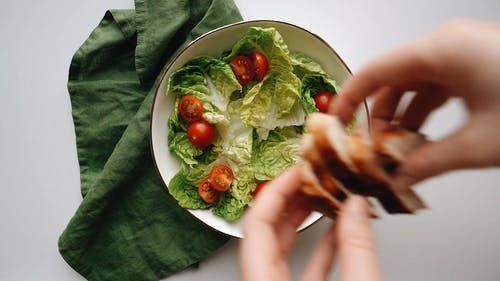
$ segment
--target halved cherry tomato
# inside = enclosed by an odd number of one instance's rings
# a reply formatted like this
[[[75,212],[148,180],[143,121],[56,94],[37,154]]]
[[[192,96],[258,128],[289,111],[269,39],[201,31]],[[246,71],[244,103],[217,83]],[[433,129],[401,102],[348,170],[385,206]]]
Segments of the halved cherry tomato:
[[[260,81],[264,78],[268,71],[269,67],[268,59],[267,58],[263,53],[257,51],[253,51],[255,52],[252,52],[252,59],[255,69],[256,76],[258,81]]]
[[[255,71],[253,63],[251,59],[245,56],[241,55],[237,55],[229,63],[231,67],[234,74],[241,85],[245,85],[249,83],[253,78],[255,74]]]
[[[201,101],[195,96],[189,95],[184,95],[179,101],[178,105],[178,109],[179,113],[184,120],[189,123],[190,123],[197,120],[202,119],[203,109],[203,105]]]
[[[188,138],[192,144],[196,147],[201,148],[205,148],[212,144],[216,134],[214,126],[206,121],[202,119],[203,120],[196,120],[190,124],[187,130],[187,134]]]
[[[205,178],[198,186],[198,193],[204,202],[211,204],[217,201],[219,197],[219,192],[218,192],[211,187],[210,182],[208,178]]]
[[[253,193],[253,196],[258,196],[256,195],[260,192],[268,185],[269,181],[264,181],[257,184],[257,185]]]
[[[213,188],[218,191],[222,192],[228,190],[230,186],[234,179],[234,175],[230,167],[229,167],[225,165],[216,165],[211,171],[209,177],[210,183],[212,187]]]
[[[314,94],[314,98],[316,105],[316,106],[320,112],[325,113],[327,113],[331,103],[334,96],[335,95],[331,92],[325,91],[321,92],[318,92],[315,96]]]

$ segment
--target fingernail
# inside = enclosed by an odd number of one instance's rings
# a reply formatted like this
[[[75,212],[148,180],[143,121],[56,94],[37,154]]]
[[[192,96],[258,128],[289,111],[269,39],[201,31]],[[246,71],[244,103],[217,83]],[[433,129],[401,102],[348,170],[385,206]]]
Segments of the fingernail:
[[[358,195],[353,195],[347,200],[346,205],[344,211],[346,216],[353,220],[362,221],[368,220],[368,217],[367,204],[364,198]]]

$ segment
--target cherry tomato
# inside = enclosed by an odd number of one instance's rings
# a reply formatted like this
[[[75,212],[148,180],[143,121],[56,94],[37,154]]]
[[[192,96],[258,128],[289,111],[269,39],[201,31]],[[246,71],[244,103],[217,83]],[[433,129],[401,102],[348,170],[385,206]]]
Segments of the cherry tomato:
[[[216,190],[222,192],[228,190],[231,184],[234,179],[234,175],[230,167],[229,167],[225,165],[216,165],[211,171],[209,177],[211,186]]]
[[[195,147],[202,148],[208,147],[213,141],[216,135],[215,128],[213,125],[202,119],[203,120],[197,120],[191,123],[187,130],[187,135],[189,140]]]
[[[198,186],[198,193],[204,202],[211,204],[217,201],[219,197],[219,193],[210,186],[210,182],[208,178],[205,178]]]
[[[253,193],[254,195],[255,196],[268,185],[269,181],[264,181],[257,184],[257,185]]]
[[[179,101],[178,105],[178,109],[179,113],[181,116],[186,122],[190,123],[196,120],[202,119],[203,109],[203,105],[201,101],[195,96],[189,95],[184,95]]]
[[[249,83],[254,77],[255,73],[255,71],[253,63],[251,59],[245,56],[241,55],[237,55],[229,63],[231,67],[234,74],[241,85],[245,85]]]
[[[327,113],[331,103],[334,96],[334,94],[330,92],[326,91],[322,91],[324,92],[318,92],[315,96],[314,94],[314,98],[316,105],[316,106],[320,112],[325,113]]]
[[[260,81],[264,78],[268,71],[269,67],[268,59],[267,58],[263,53],[257,51],[253,51],[255,52],[252,52],[252,59],[255,69],[256,76],[258,81]]]

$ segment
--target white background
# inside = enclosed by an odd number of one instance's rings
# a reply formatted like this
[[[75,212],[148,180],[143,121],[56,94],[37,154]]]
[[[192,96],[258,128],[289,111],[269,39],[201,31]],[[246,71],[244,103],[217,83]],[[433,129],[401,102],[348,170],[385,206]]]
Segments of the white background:
[[[90,0],[86,1],[64,0],[31,1],[3,0],[0,4],[0,267],[0,280],[84,280],[64,262],[57,250],[57,239],[80,203],[79,174],[69,96],[66,87],[69,64],[72,56],[100,20],[107,9],[132,8],[134,3],[129,0]],[[377,243],[384,280],[500,280],[500,186],[500,169],[491,169],[452,173],[421,183],[416,189],[432,208],[416,216],[386,216],[374,222]],[[430,1],[332,1],[310,0],[305,1],[239,0],[237,4],[245,19],[276,19],[291,22],[318,34],[333,46],[354,72],[375,55],[428,32],[448,19],[463,17],[500,21],[500,0],[464,1]],[[238,241],[233,239],[230,243],[205,260],[197,270],[188,270],[173,276],[167,280],[238,280]],[[314,244],[329,224],[326,219],[301,233],[297,246],[290,259],[290,265],[294,278],[298,279]],[[435,115],[424,131],[434,138],[438,138],[457,127],[465,116],[459,104],[451,103]],[[491,124],[493,130],[498,130],[498,124]]]

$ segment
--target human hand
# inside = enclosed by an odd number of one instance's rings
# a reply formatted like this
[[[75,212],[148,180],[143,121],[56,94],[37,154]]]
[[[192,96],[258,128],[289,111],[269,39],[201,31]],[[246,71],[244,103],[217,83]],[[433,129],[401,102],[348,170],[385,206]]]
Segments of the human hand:
[[[302,201],[298,192],[301,184],[299,167],[294,167],[284,172],[278,177],[272,181],[260,192],[253,205],[244,217],[243,232],[244,237],[241,241],[240,248],[240,260],[242,280],[247,281],[257,280],[261,281],[270,280],[291,280],[288,268],[287,261],[298,234],[296,230],[310,212],[306,202]],[[339,215],[336,223],[330,227],[316,247],[302,277],[302,280],[327,280],[338,250],[340,269],[340,280],[345,281],[354,280],[359,281],[368,280],[373,281],[380,280],[377,261],[366,201],[356,195],[348,199]]]
[[[496,128],[500,121],[500,24],[471,21],[456,21],[445,24],[429,35],[375,58],[357,73],[345,86],[342,92],[330,108],[330,113],[337,115],[345,122],[351,119],[356,108],[366,97],[373,95],[374,99],[371,114],[372,127],[376,131],[395,123],[403,127],[417,131],[422,125],[430,113],[442,105],[451,97],[462,98],[469,112],[469,118],[462,128],[441,140],[424,145],[412,152],[396,171],[395,180],[398,184],[410,185],[424,179],[453,169],[483,167],[500,165],[500,134]],[[400,116],[395,116],[396,108],[405,91],[412,91],[416,93],[409,105]]]

